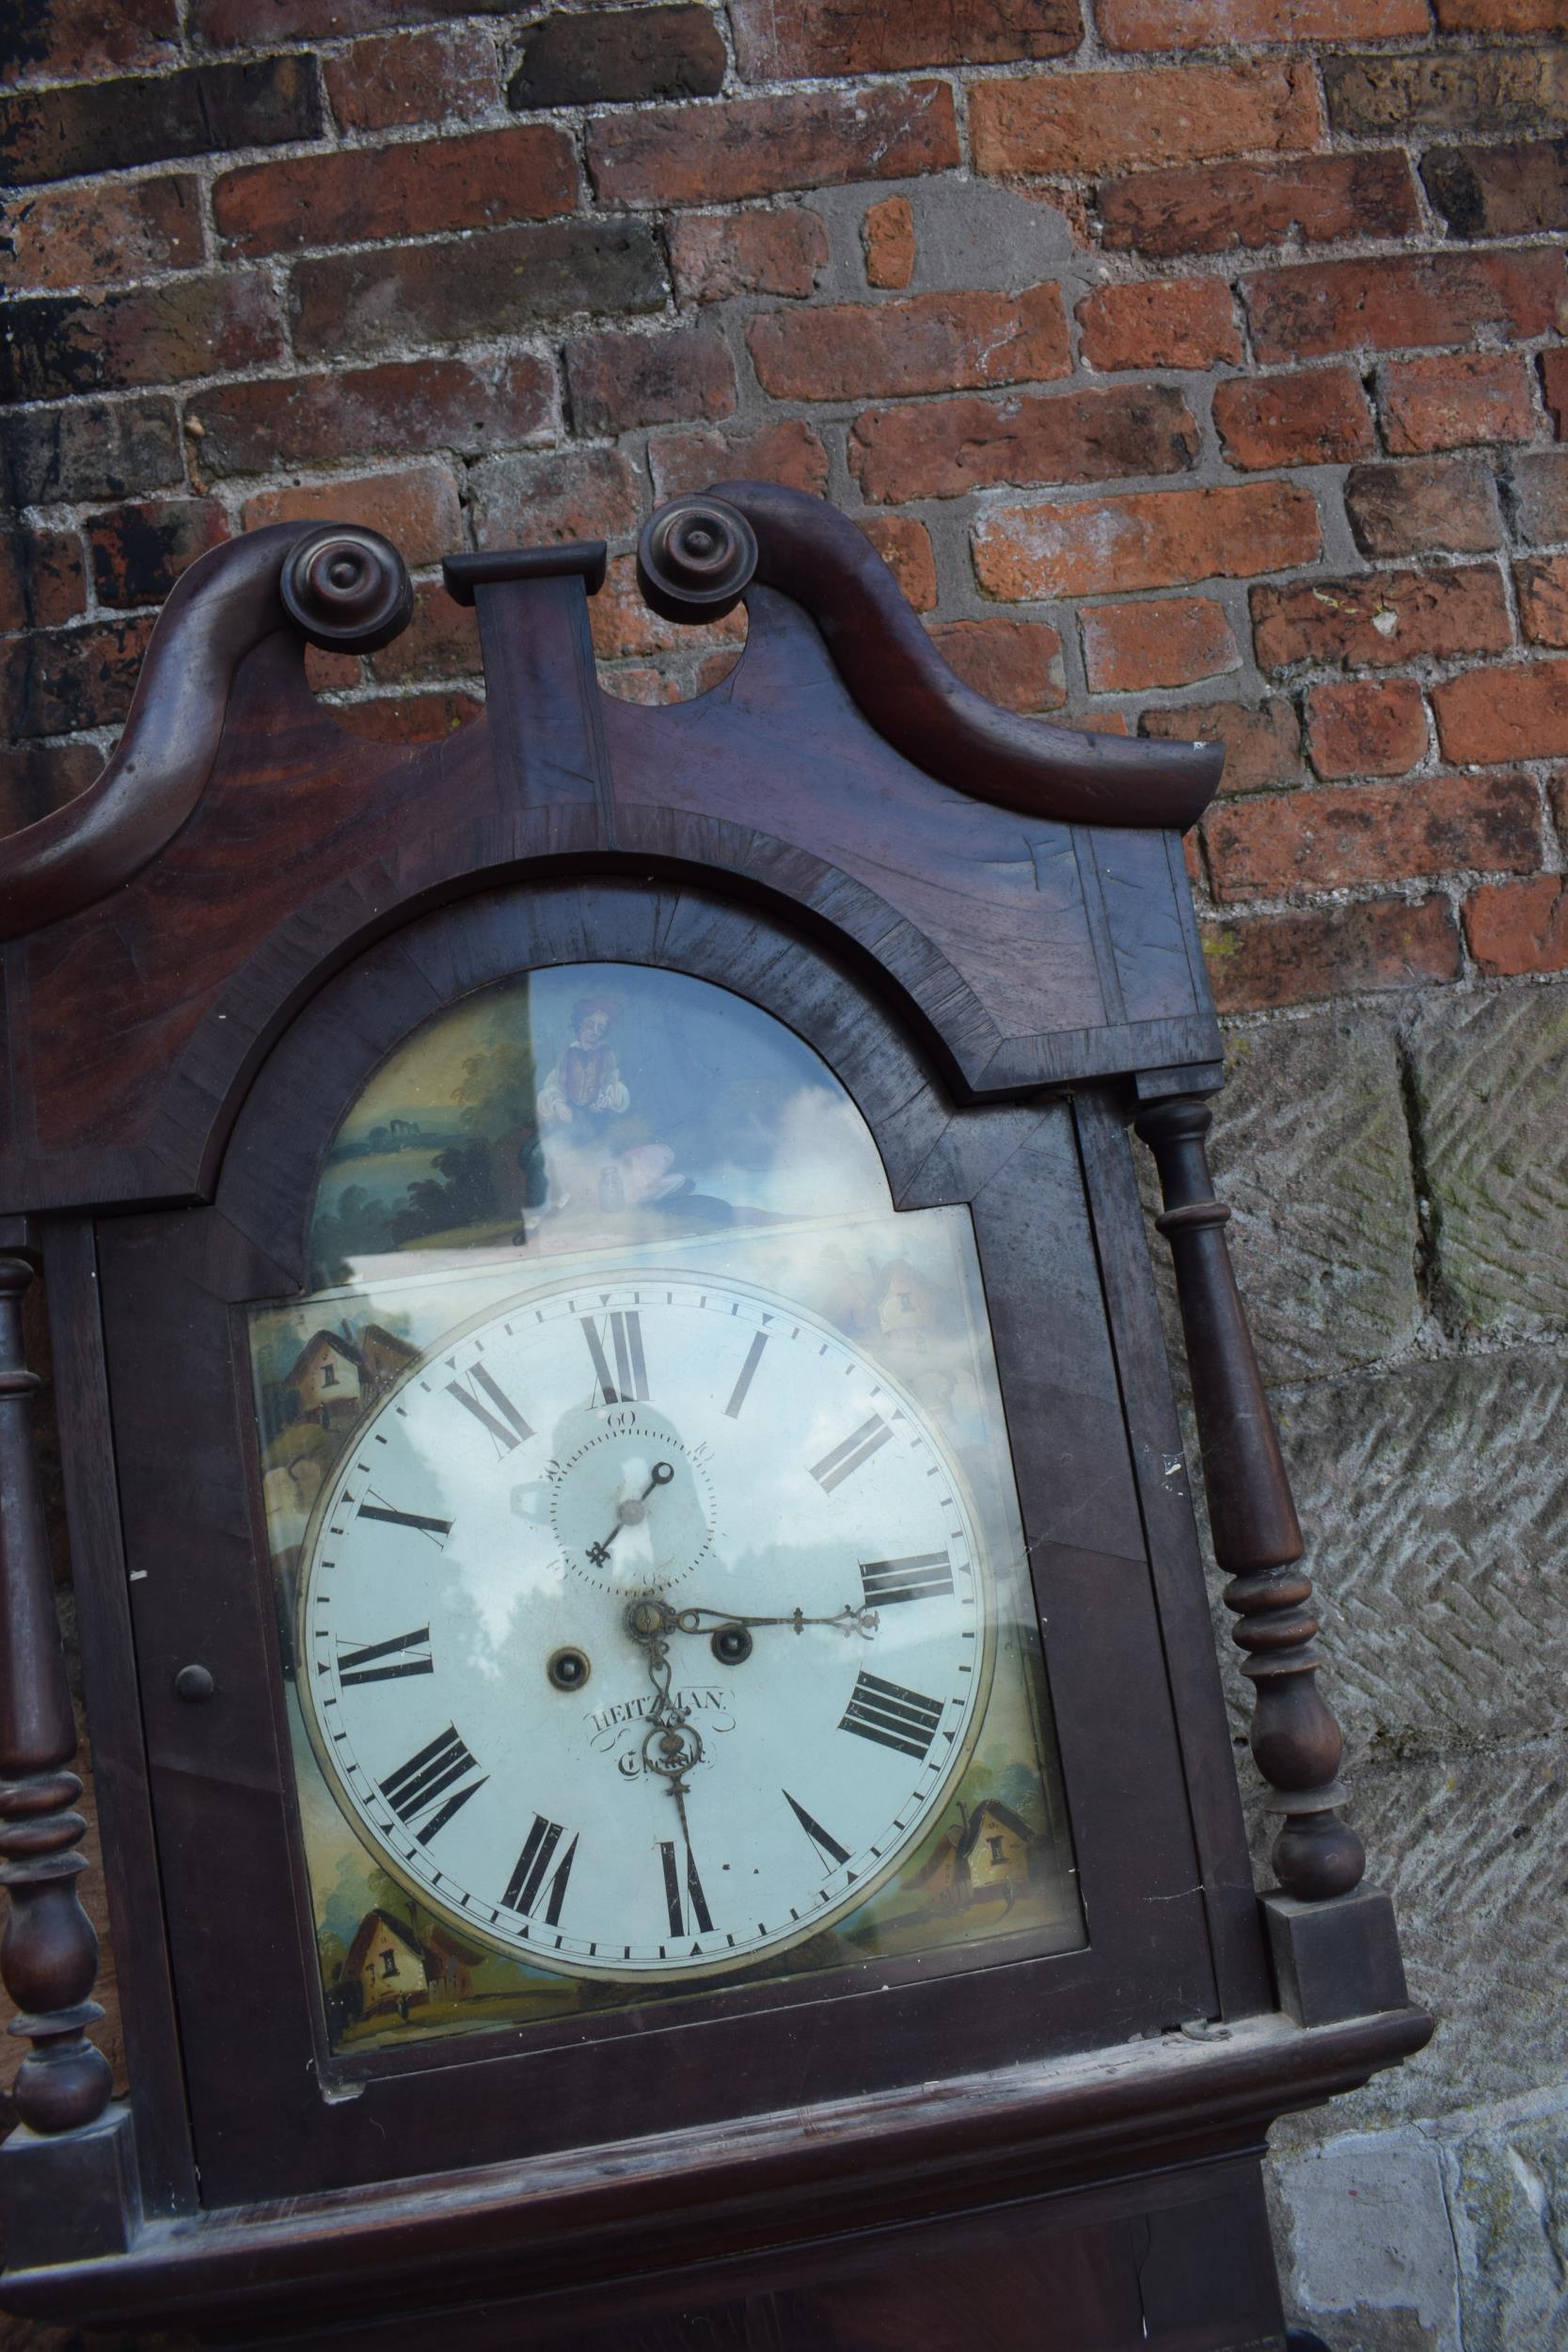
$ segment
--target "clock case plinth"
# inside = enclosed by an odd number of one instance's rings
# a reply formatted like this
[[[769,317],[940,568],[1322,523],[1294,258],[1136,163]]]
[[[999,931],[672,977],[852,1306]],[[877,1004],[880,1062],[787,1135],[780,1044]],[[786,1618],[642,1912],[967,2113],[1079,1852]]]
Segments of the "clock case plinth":
[[[587,623],[605,557],[596,545],[450,559],[448,586],[479,611],[486,711],[445,741],[409,751],[349,737],[305,684],[305,642],[369,651],[405,624],[411,593],[396,552],[366,532],[277,525],[193,565],[165,609],[119,752],[87,794],[0,847],[10,1114],[0,1150],[1,1847],[15,1920],[0,1965],[33,2044],[0,2166],[9,2308],[93,2326],[194,2328],[219,2341],[514,2344],[700,2345],[1236,2347],[1283,2341],[1258,2163],[1270,2121],[1357,2085],[1431,2033],[1405,1995],[1392,1918],[1339,1812],[1338,1732],[1317,1689],[1311,1587],[1203,1155],[1221,1058],[1180,843],[1219,780],[1218,750],[1084,736],[1000,711],[957,681],[854,525],[797,493],[744,483],[662,510],[642,539],[643,595],[673,624],[749,611],[739,666],[698,702],[642,709],[600,694]],[[632,2036],[447,2044],[442,2064],[333,2066],[305,1947],[231,1317],[239,1301],[300,1291],[313,1179],[336,1117],[380,1057],[440,1007],[508,973],[577,961],[655,964],[719,981],[795,1027],[846,1085],[878,1140],[896,1206],[968,1203],[986,1280],[1089,1920],[1086,1950],[988,1969],[714,1995]],[[45,1274],[81,1646],[131,2088],[117,2101],[90,2055],[91,1935],[75,1897],[74,1725],[52,1612],[17,1304],[37,1264]],[[1274,1893],[1254,1895],[1128,1131],[1159,1163],[1216,1546],[1257,1696],[1252,1746],[1280,1821]]]

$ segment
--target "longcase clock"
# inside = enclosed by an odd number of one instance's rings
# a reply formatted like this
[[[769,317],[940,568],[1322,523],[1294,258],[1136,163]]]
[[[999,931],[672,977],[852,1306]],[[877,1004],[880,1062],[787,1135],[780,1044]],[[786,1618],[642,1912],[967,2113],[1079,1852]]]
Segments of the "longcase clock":
[[[350,738],[306,687],[304,646],[371,650],[407,623],[408,576],[388,543],[354,529],[277,526],[202,559],[166,607],[118,755],[82,799],[0,846],[9,1094],[0,1163],[0,1847],[12,1911],[0,1964],[29,2045],[0,2163],[8,2308],[87,2326],[182,2328],[224,2344],[517,2344],[1212,2352],[1285,2342],[1258,2170],[1266,2127],[1420,2046],[1386,1898],[1362,1886],[1297,1530],[1203,1157],[1221,1059],[1180,847],[1219,779],[1218,749],[1091,738],[1003,713],[955,679],[852,523],[782,488],[735,483],[656,515],[639,552],[643,595],[677,624],[748,610],[744,656],[697,701],[645,709],[600,694],[587,625],[605,554],[595,544],[450,558],[448,587],[479,612],[485,712],[438,745],[402,750]],[[47,1289],[87,1698],[130,2079],[119,2096],[93,2042],[95,1945],[79,1899],[74,1740],[41,1530],[18,1305],[39,1265]],[[1215,1544],[1256,1695],[1252,1745],[1277,1821],[1268,1889],[1254,1890],[1135,1181],[1132,1130],[1159,1162]]]

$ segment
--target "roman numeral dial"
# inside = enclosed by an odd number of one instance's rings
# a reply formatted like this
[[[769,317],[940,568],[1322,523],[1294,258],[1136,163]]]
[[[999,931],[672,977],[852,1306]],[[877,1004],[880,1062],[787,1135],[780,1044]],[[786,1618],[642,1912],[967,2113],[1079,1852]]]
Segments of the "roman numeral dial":
[[[455,1948],[546,1977],[674,1982],[779,1961],[816,1939],[846,1963],[876,1947],[876,1917],[845,1925],[883,1895],[911,1916],[932,1900],[917,1874],[974,1808],[972,1781],[996,1650],[989,1573],[961,1474],[939,1422],[882,1358],[816,1312],[727,1271],[663,1270],[647,1252],[629,1272],[507,1289],[520,1275],[486,1272],[493,1306],[428,1337],[353,1426],[320,1493],[300,1549],[296,1694],[314,1759],[359,1846]],[[789,1266],[800,1237],[741,1229],[724,1262]],[[472,1295],[436,1268],[406,1285],[414,1319],[423,1299]],[[382,1883],[365,1907],[404,1917]]]

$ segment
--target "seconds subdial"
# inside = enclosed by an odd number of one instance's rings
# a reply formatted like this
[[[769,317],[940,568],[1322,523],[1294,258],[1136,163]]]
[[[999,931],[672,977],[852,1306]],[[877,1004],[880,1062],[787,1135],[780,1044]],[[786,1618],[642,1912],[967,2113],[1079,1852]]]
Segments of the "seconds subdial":
[[[689,1576],[713,1549],[717,1520],[713,1483],[702,1447],[685,1444],[664,1418],[642,1405],[622,1408],[608,1417],[616,1425],[595,1431],[561,1462],[552,1481],[550,1518],[562,1558],[573,1576],[599,1590],[631,1592],[662,1589]]]

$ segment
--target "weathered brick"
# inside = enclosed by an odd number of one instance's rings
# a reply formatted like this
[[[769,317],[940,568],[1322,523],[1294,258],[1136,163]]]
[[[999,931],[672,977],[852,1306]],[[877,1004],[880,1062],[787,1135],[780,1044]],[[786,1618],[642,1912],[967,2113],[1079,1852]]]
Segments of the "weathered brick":
[[[198,441],[201,470],[214,475],[266,471],[279,466],[319,463],[394,450],[450,448],[468,454],[546,437],[554,423],[556,386],[547,363],[528,354],[499,361],[428,360],[216,386],[193,396],[186,423]]]
[[[135,278],[160,270],[198,267],[204,257],[198,182],[190,175],[175,176],[120,183],[102,179],[10,196],[0,207],[0,286],[11,292],[47,291]]]
[[[1434,686],[1432,697],[1443,754],[1452,762],[1484,764],[1524,759],[1560,757],[1568,754],[1568,660],[1545,660],[1468,672]]]
[[[1450,1326],[1497,1335],[1568,1327],[1568,1252],[1564,1251],[1564,1200],[1568,1194],[1568,1128],[1561,1116],[1568,1073],[1568,990],[1557,987],[1479,993],[1417,1019],[1409,1040],[1411,1074],[1438,1239],[1436,1275],[1439,1302]]]
[[[1199,446],[1199,429],[1176,387],[1145,386],[1112,389],[1085,389],[1051,396],[1019,395],[997,401],[965,398],[866,410],[856,421],[849,441],[849,464],[866,499],[882,503],[920,497],[954,497],[990,485],[1090,481],[1181,471],[1195,464]]]
[[[1084,297],[1077,306],[1084,358],[1090,366],[1104,371],[1153,368],[1207,368],[1222,361],[1240,361],[1242,350],[1229,287],[1216,278],[1166,279],[1105,285]]]
[[[1568,138],[1525,140],[1486,147],[1439,145],[1429,149],[1421,164],[1421,174],[1433,203],[1453,235],[1465,237],[1527,234],[1568,226]]]
[[[1531,338],[1553,332],[1565,294],[1563,257],[1558,250],[1519,248],[1480,252],[1402,255],[1301,265],[1243,278],[1241,287],[1251,317],[1258,358],[1267,364],[1365,347],[1381,350],[1468,342],[1479,328],[1498,329],[1513,337]]]
[[[668,4],[609,10],[556,9],[525,32],[519,64],[508,87],[508,103],[515,110],[610,102],[687,98],[714,94],[721,87],[727,62],[723,41],[709,8],[673,0]]]
[[[673,219],[668,233],[675,290],[680,298],[705,304],[748,293],[800,297],[811,294],[831,255],[826,227],[819,215],[808,207],[732,215],[689,215]]]
[[[1098,13],[1102,40],[1113,50],[1174,50],[1275,41],[1374,40],[1426,33],[1430,27],[1425,0],[1101,0]]]
[[[600,119],[590,125],[588,153],[595,189],[603,201],[637,205],[733,202],[786,190],[840,184],[863,179],[912,177],[955,167],[960,162],[952,93],[947,84],[926,81],[904,86],[876,86],[850,93],[827,89],[693,106],[654,106]]]
[[[1528,642],[1556,648],[1568,648],[1568,556],[1537,557],[1515,566],[1515,580],[1522,631]]]
[[[875,304],[827,306],[801,311],[759,314],[747,325],[747,342],[761,384],[776,399],[816,400],[939,391],[1056,377],[1071,373],[1067,323],[1059,287],[1047,283],[1017,295],[981,292],[931,294]]]
[[[483,548],[619,537],[634,529],[641,516],[643,499],[640,476],[628,459],[616,450],[581,448],[548,455],[494,457],[480,462],[472,471],[477,543]]]
[[[295,351],[305,359],[400,349],[411,341],[451,342],[525,333],[579,311],[643,311],[662,308],[668,291],[662,258],[649,225],[640,220],[562,222],[495,230],[472,238],[305,260],[292,270]]]
[[[1437,23],[1442,31],[1471,31],[1513,33],[1568,30],[1568,8],[1562,0],[1435,0]]]
[[[688,656],[741,644],[747,632],[744,613],[737,610],[717,624],[694,627],[664,620],[646,606],[637,584],[634,556],[628,554],[611,558],[604,587],[588,604],[595,655],[602,660],[677,652]]]
[[[333,707],[332,716],[350,733],[367,740],[390,745],[412,745],[443,739],[478,717],[483,706],[476,696],[460,691],[439,691],[389,696],[340,704]]]
[[[121,607],[160,603],[190,562],[229,537],[228,520],[221,507],[212,500],[176,499],[138,501],[85,518],[98,603]]]
[[[868,516],[856,518],[860,529],[888,566],[908,601],[919,612],[934,609],[939,597],[934,554],[927,527],[914,518],[901,516]]]
[[[1004,707],[1028,715],[1059,709],[1067,699],[1060,636],[1054,628],[1041,621],[989,618],[927,624],[934,644],[951,668],[973,689]]]
[[[1215,895],[1223,902],[1417,878],[1457,870],[1531,871],[1539,865],[1541,850],[1537,800],[1528,777],[1497,775],[1440,777],[1409,784],[1364,786],[1230,801],[1210,811],[1203,820],[1204,841]]]
[[[412,466],[393,472],[344,480],[306,482],[292,487],[258,493],[245,501],[242,515],[247,530],[278,521],[316,519],[361,525],[390,538],[410,565],[430,564],[463,548],[464,536],[456,479],[449,466],[432,464]]]
[[[1480,48],[1393,56],[1327,55],[1322,61],[1330,120],[1337,134],[1364,137],[1388,134],[1402,139],[1454,134],[1501,134],[1560,123],[1568,102],[1568,55],[1553,49],[1516,50]]]
[[[1544,399],[1552,418],[1557,439],[1568,439],[1568,348],[1556,348],[1541,354],[1541,372]]]
[[[1461,967],[1459,937],[1449,900],[1435,892],[1414,901],[1390,898],[1302,913],[1202,925],[1207,969],[1218,1010],[1228,1013],[1301,1004],[1357,993],[1400,990],[1458,978]]]
[[[86,574],[80,540],[75,532],[12,528],[0,533],[0,633],[57,627],[75,619],[85,609]]]
[[[479,674],[482,667],[475,609],[457,605],[439,583],[421,582],[417,585],[414,614],[406,629],[390,643],[369,657],[371,675],[380,682],[404,684]]]
[[[1362,668],[1400,667],[1423,655],[1445,659],[1506,650],[1512,638],[1501,576],[1492,565],[1474,565],[1420,571],[1383,572],[1284,584],[1263,583],[1250,589],[1256,655],[1261,667],[1281,670],[1300,661]]]
[[[1239,62],[1213,66],[1184,65],[1135,72],[1096,72],[976,83],[970,95],[970,116],[976,166],[991,174],[1097,174],[1247,152],[1309,149],[1322,143],[1323,124],[1310,68],[1297,62]]]
[[[249,274],[190,276],[111,293],[97,301],[70,295],[45,296],[10,304],[4,322],[12,394],[23,399],[40,399],[118,386],[135,386],[267,365],[285,357],[282,325],[273,289],[262,277]]]
[[[1300,238],[1314,244],[1350,237],[1402,235],[1419,229],[1420,214],[1408,161],[1398,150],[1141,172],[1101,184],[1096,199],[1103,244],[1114,249],[1135,249],[1154,258],[1268,246]]]
[[[313,56],[289,54],[244,63],[205,65],[157,76],[75,83],[0,99],[0,173],[14,183],[29,183],[246,147],[309,139],[319,134],[323,116]]]
[[[1225,795],[1255,791],[1304,778],[1300,721],[1293,706],[1286,697],[1271,697],[1256,707],[1234,702],[1152,708],[1142,712],[1138,727],[1139,736],[1164,740],[1218,740],[1226,746],[1226,761],[1220,789]]]
[[[497,103],[499,95],[499,63],[494,39],[480,27],[455,26],[367,37],[327,59],[324,66],[328,97],[335,118],[345,129],[370,131],[436,121],[453,115],[469,120]]]
[[[643,707],[667,705],[683,699],[677,681],[648,664],[601,668],[599,677],[603,690],[616,699]],[[699,666],[697,691],[703,693],[721,681],[735,667],[740,657],[738,650],[707,657],[707,662]],[[705,675],[710,662],[714,667],[714,675]]]
[[[1530,545],[1546,545],[1568,540],[1568,452],[1552,451],[1519,456],[1513,460],[1508,479],[1514,527],[1519,536]]]
[[[741,70],[752,80],[880,73],[925,66],[994,64],[1058,56],[1077,48],[1082,30],[1077,0],[1012,0],[1003,8],[969,0],[899,0],[868,8],[861,0],[732,0],[731,12]]]
[[[1164,598],[1146,602],[1081,607],[1078,613],[1087,683],[1093,691],[1120,692],[1182,685],[1241,667],[1241,656],[1224,609],[1208,598]]]
[[[895,291],[907,288],[912,278],[916,258],[916,243],[912,209],[907,196],[892,196],[869,206],[864,215],[861,230],[867,280],[874,287]]]
[[[1212,413],[1231,463],[1244,469],[1341,463],[1368,454],[1376,447],[1370,407],[1358,377],[1352,369],[1336,367],[1268,377],[1239,376],[1222,381],[1213,388]]]
[[[705,488],[718,480],[757,479],[779,483],[817,497],[826,493],[829,472],[828,454],[817,436],[802,420],[785,420],[727,434],[708,425],[651,437],[647,454],[659,500]]]
[[[181,482],[183,466],[178,421],[172,403],[166,398],[79,401],[65,405],[0,412],[0,433],[18,503],[45,504],[119,497]]]
[[[1319,775],[1328,780],[1405,774],[1424,757],[1428,743],[1427,717],[1420,688],[1413,679],[1328,682],[1312,687],[1306,699],[1307,738],[1311,760]]]
[[[27,738],[76,732],[119,723],[128,710],[151,626],[150,614],[129,620],[56,631],[36,630],[0,644],[0,735]]]
[[[180,38],[178,0],[47,0],[47,4],[14,8],[7,26],[4,54],[0,57],[0,83],[9,85],[72,78],[93,79],[176,63]]]
[[[973,534],[975,568],[984,594],[1013,600],[1161,587],[1278,569],[1311,562],[1320,550],[1321,536],[1315,501],[1300,485],[1272,483],[1089,499],[1053,507],[996,507],[977,519]]]
[[[1347,477],[1344,490],[1346,512],[1359,551],[1370,557],[1399,557],[1433,549],[1476,553],[1497,548],[1502,539],[1490,469],[1476,458],[1433,458],[1403,463],[1356,466]]]
[[[515,14],[515,0],[267,0],[266,36],[277,42],[302,39],[339,39],[448,18]],[[190,24],[193,34],[206,46],[222,49],[251,46],[259,38],[255,0],[191,0]]]
[[[88,744],[28,742],[0,750],[0,837],[36,821],[74,798],[93,781],[103,766],[103,755]]]
[[[572,211],[577,203],[577,178],[572,141],[555,125],[530,124],[449,139],[400,142],[377,150],[372,167],[360,149],[243,167],[220,177],[214,186],[214,221],[231,254],[260,256],[318,244],[349,245],[391,237],[490,227],[513,221],[548,219]]]
[[[1545,974],[1568,969],[1568,882],[1561,874],[1541,874],[1515,882],[1480,884],[1464,902],[1462,917],[1470,952],[1481,971],[1490,977]]]
[[[1529,440],[1537,427],[1526,358],[1520,354],[1458,351],[1386,363],[1382,372],[1381,404],[1388,449],[1401,454],[1488,442]]]
[[[611,330],[570,339],[563,348],[574,423],[583,434],[611,434],[638,425],[699,418],[715,419],[732,414],[736,405],[735,371],[728,348],[718,335],[702,328],[677,327],[643,337]]]

